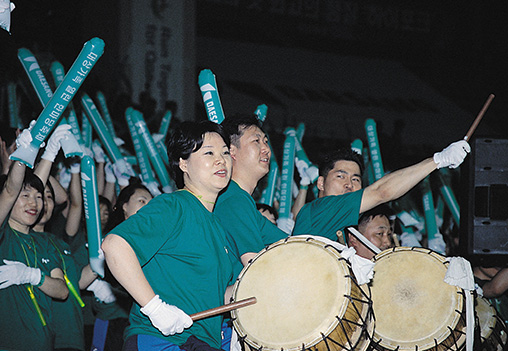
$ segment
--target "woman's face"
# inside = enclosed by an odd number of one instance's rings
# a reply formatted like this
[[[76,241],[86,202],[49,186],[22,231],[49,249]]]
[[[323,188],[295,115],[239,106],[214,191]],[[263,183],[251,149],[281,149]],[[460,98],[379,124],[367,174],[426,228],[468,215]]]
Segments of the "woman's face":
[[[192,153],[187,160],[180,159],[180,167],[184,173],[184,182],[186,187],[193,192],[199,195],[216,197],[219,191],[226,187],[231,177],[231,168],[232,162],[228,147],[220,135],[214,132],[205,134],[202,147],[198,150]]]
[[[128,202],[124,203],[122,207],[124,212],[125,220],[131,216],[136,213],[141,208],[147,204],[153,197],[148,191],[144,189],[138,188],[130,197]]]
[[[54,206],[54,199],[51,191],[49,187],[47,186],[45,187],[44,198],[44,214],[42,218],[39,222],[39,223],[43,225],[47,223],[51,218],[53,212]]]
[[[43,194],[31,186],[25,186],[20,193],[12,209],[9,219],[9,223],[12,228],[21,232],[27,233],[30,226],[34,225],[43,207]]]

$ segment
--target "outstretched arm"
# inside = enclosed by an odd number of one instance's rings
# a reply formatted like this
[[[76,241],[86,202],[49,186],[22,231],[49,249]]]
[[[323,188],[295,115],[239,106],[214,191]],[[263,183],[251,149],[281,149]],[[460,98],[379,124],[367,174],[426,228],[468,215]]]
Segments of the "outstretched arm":
[[[500,296],[504,294],[508,289],[508,268],[503,268],[489,281],[482,286],[483,292],[483,296],[487,298],[495,298]]]

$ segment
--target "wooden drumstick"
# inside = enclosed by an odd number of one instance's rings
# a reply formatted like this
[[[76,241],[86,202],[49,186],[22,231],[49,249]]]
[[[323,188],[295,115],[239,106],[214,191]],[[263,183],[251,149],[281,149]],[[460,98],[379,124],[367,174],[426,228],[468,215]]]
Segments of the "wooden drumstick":
[[[490,94],[488,98],[483,107],[477,116],[464,138],[464,140],[468,141],[471,137],[477,127],[479,123],[493,99],[495,96],[494,94]]]
[[[194,321],[210,317],[230,311],[236,309],[248,306],[256,303],[257,301],[255,297],[251,297],[246,299],[245,299],[232,303],[224,305],[218,307],[203,311],[195,313],[190,315],[191,319]]]

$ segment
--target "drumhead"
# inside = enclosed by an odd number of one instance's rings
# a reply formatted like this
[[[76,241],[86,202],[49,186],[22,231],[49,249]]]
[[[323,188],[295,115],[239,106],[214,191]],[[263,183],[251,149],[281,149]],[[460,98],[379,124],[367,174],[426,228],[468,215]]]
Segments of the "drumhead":
[[[478,296],[475,300],[476,302],[475,309],[479,324],[480,328],[480,334],[483,339],[488,339],[492,333],[496,325],[496,316],[497,314],[495,309],[490,302],[486,299],[482,297]]]
[[[385,348],[403,350],[426,350],[433,347],[448,338],[459,322],[463,306],[463,296],[460,288],[445,283],[444,279],[447,269],[447,264],[444,257],[427,249],[398,247],[394,249],[386,250],[375,256],[374,276],[371,287],[373,306],[376,322],[374,333],[374,341]]]
[[[348,265],[334,248],[326,248],[323,242],[316,240],[308,241],[304,238],[293,237],[276,243],[259,253],[244,269],[239,276],[233,290],[233,296],[236,301],[254,296],[257,300],[256,304],[232,312],[235,327],[240,337],[246,337],[248,343],[257,348],[276,350],[301,350],[303,344],[307,349],[323,339],[322,334],[327,335],[337,327],[338,321],[336,316],[343,316],[348,305],[345,296],[350,294],[351,286],[351,275]]]

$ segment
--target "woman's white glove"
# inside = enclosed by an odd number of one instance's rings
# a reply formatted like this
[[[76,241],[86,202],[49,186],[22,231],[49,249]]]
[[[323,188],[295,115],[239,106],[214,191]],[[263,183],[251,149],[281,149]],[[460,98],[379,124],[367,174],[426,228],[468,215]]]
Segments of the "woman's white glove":
[[[19,148],[27,148],[29,147],[31,142],[33,139],[29,127],[28,129],[24,129],[18,136],[16,139],[16,147]]]
[[[25,265],[24,263],[16,261],[12,261],[4,259],[3,261],[5,265],[0,266],[0,289],[4,289],[13,285],[30,284],[35,285],[39,284],[41,277],[41,270],[38,268],[32,268]]]
[[[434,154],[433,159],[436,164],[438,169],[446,167],[453,168],[457,168],[463,161],[467,155],[471,150],[470,145],[465,140],[461,140],[451,144],[440,152]]]
[[[101,146],[97,143],[93,143],[92,145],[92,149],[95,161],[98,163],[104,163],[105,161],[106,154],[105,153]]]
[[[148,316],[153,326],[157,328],[164,336],[174,335],[174,334],[183,332],[184,329],[192,326],[193,322],[190,316],[177,307],[172,305],[169,305],[160,299],[159,295],[155,295],[145,306],[140,309],[142,313]]]
[[[41,159],[49,160],[47,161],[53,162],[61,147],[61,140],[68,138],[71,134],[71,126],[68,124],[63,124],[56,127],[48,141],[47,145]]]

